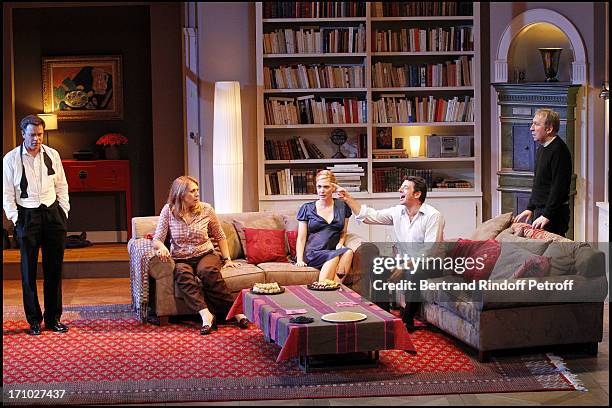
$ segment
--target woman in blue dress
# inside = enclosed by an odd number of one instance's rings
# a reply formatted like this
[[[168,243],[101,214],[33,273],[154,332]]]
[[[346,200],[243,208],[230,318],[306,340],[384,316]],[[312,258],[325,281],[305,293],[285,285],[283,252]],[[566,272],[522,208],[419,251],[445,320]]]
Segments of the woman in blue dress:
[[[320,270],[319,281],[326,279],[341,282],[350,269],[353,256],[353,251],[344,246],[348,225],[348,220],[353,213],[344,201],[331,198],[335,188],[336,179],[333,173],[327,169],[318,173],[316,179],[316,188],[319,200],[303,204],[296,217],[299,222],[298,236],[296,246],[297,266],[310,266]]]

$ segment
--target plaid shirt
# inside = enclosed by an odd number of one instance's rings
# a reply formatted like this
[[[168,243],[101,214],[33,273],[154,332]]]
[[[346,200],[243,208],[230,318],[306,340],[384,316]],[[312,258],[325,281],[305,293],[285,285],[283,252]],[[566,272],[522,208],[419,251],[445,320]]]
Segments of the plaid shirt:
[[[163,242],[165,241],[168,231],[170,231],[170,253],[173,259],[187,259],[200,256],[213,250],[214,248],[211,238],[217,241],[227,239],[217,219],[214,209],[210,204],[201,202],[202,212],[198,215],[193,217],[188,224],[183,218],[176,218],[171,212],[168,203],[163,207],[153,239]]]

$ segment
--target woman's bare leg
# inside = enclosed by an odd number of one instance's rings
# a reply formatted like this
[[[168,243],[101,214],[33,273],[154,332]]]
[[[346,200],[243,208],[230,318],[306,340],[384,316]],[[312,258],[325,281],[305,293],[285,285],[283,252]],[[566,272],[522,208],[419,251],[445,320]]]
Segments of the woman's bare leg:
[[[321,268],[318,281],[321,281],[327,279],[332,280],[335,278],[335,274],[339,261],[339,257],[337,256],[325,262]]]
[[[353,250],[349,250],[341,255],[337,268],[336,274],[344,275],[342,279],[339,279],[336,275],[335,281],[339,283],[343,283],[342,282],[346,276],[350,271],[352,263],[353,255]]]

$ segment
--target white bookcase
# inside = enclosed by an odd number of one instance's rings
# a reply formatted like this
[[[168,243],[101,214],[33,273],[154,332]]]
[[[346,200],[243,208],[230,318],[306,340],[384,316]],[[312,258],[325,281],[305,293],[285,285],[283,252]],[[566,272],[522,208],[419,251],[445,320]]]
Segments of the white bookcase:
[[[357,164],[365,169],[360,192],[351,193],[362,203],[378,209],[396,205],[399,199],[397,191],[379,192],[375,190],[374,169],[392,167],[432,170],[433,176],[468,180],[473,188],[440,189],[428,192],[427,202],[440,210],[446,219],[445,237],[467,237],[480,224],[482,211],[481,140],[481,96],[480,7],[478,2],[473,5],[473,16],[399,17],[373,17],[373,3],[366,2],[366,17],[343,18],[263,18],[263,5],[259,1],[256,6],[257,64],[258,165],[259,205],[262,211],[299,208],[303,203],[318,198],[313,194],[271,194],[266,187],[266,172],[284,169],[299,170],[313,170],[337,164]],[[364,123],[266,125],[265,101],[269,98],[294,98],[313,94],[317,98],[355,98],[366,101],[367,119]],[[372,103],[387,94],[402,94],[409,98],[419,97],[450,98],[469,96],[473,101],[473,121],[451,122],[414,121],[405,123],[374,123]],[[264,33],[285,29],[343,28],[365,26],[366,52],[348,53],[264,54]],[[373,87],[372,68],[377,62],[391,63],[395,66],[440,63],[456,59],[462,56],[473,59],[472,66],[471,86],[402,87],[388,88]],[[377,52],[372,43],[375,30],[398,31],[411,28],[425,28],[471,26],[473,31],[473,51]],[[365,71],[365,87],[348,88],[267,89],[264,80],[264,67],[274,67],[304,65],[362,66]],[[265,140],[287,140],[296,136],[313,142],[326,157],[322,159],[266,160]],[[473,135],[473,157],[454,157],[426,158],[426,135]],[[389,159],[375,158],[377,130],[391,127],[394,141],[402,137],[405,150],[410,151],[408,136],[421,136],[421,157]],[[329,139],[331,130],[344,129],[350,139],[366,134],[367,147],[364,157],[337,159],[330,158],[338,149]],[[373,241],[395,240],[392,231],[386,227],[359,225],[352,219],[350,229]]]

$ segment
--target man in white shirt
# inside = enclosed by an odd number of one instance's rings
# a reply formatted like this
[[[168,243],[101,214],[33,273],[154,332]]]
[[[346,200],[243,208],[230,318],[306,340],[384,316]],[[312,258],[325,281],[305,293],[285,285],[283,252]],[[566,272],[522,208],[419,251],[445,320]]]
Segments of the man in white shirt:
[[[378,210],[360,204],[343,188],[336,185],[336,191],[340,199],[344,200],[356,216],[356,220],[367,224],[384,225],[393,225],[398,245],[407,246],[416,243],[443,243],[444,218],[438,210],[424,202],[427,194],[427,185],[425,180],[420,177],[409,176],[403,182],[399,190],[400,196],[399,204],[390,208]],[[414,329],[413,318],[420,304],[413,301],[408,301],[403,316],[404,323],[410,330]],[[409,294],[412,299],[421,295],[417,292]]]
[[[67,332],[69,328],[60,322],[62,311],[62,300],[61,277],[67,226],[67,215],[70,209],[67,183],[60,156],[56,150],[42,144],[45,124],[43,120],[35,115],[29,115],[22,119],[20,126],[24,142],[7,154],[3,159],[3,207],[7,218],[14,223],[16,236],[20,247],[23,299],[26,318],[30,326],[28,333],[32,335],[40,335],[41,331],[40,323],[44,320],[47,329],[60,333]],[[44,316],[41,310],[37,293],[36,276],[39,248],[42,248],[42,256],[44,279]]]

